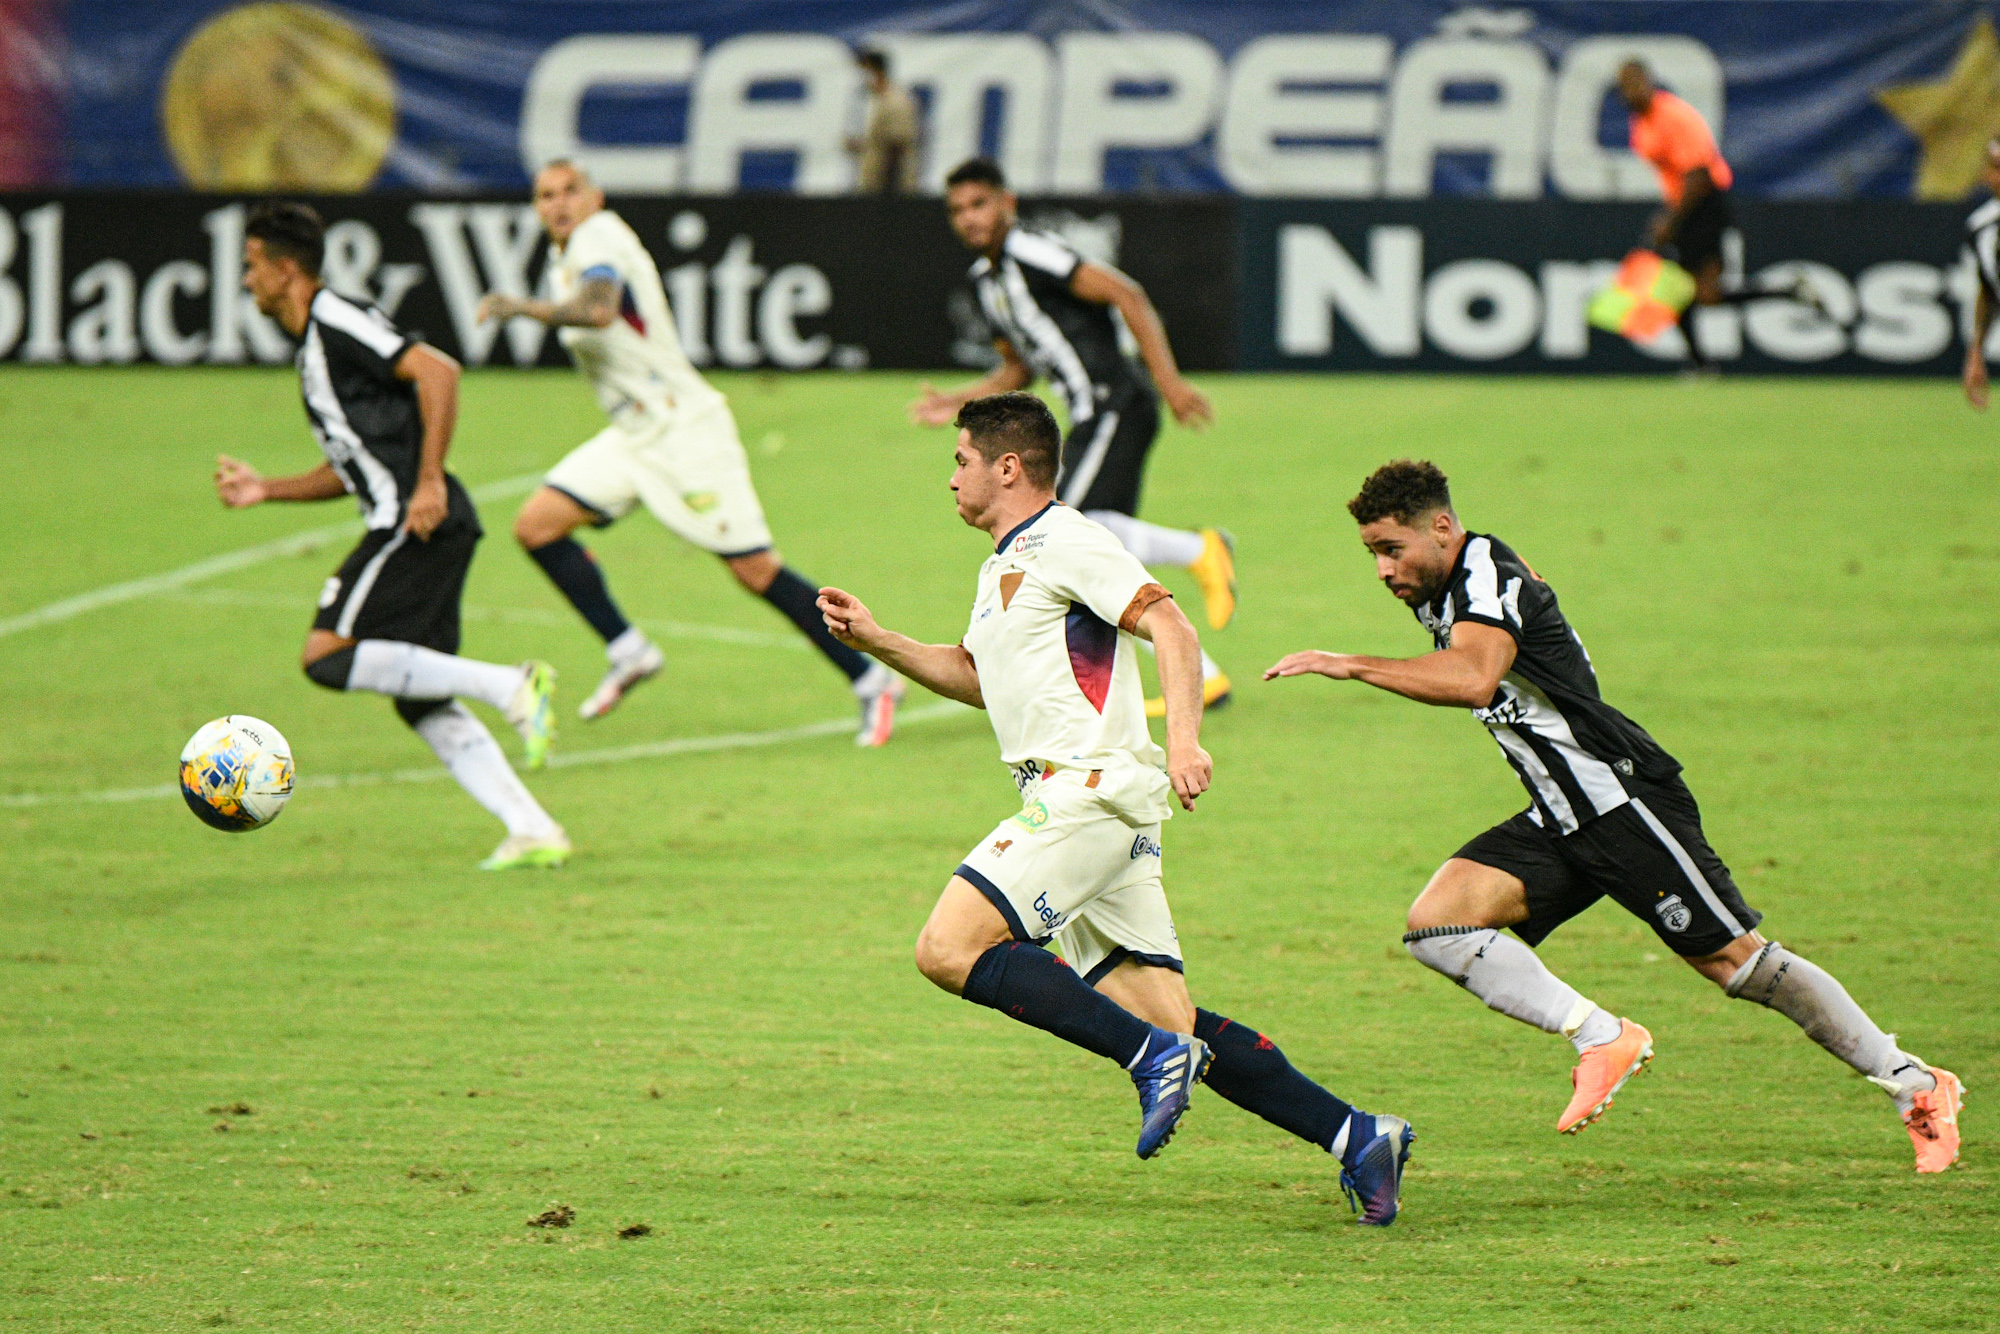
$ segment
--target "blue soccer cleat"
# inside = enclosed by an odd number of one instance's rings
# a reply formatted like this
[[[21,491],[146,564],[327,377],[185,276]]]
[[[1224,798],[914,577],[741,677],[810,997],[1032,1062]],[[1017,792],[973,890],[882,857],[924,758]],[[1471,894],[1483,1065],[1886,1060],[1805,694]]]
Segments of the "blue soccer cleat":
[[[1356,1112],[1350,1124],[1350,1146],[1338,1180],[1361,1225],[1385,1227],[1393,1223],[1399,1211],[1400,1181],[1415,1135],[1412,1126],[1400,1117]],[[1372,1129],[1372,1135],[1364,1140],[1361,1136]]]
[[[1204,1042],[1191,1036],[1170,1032],[1154,1027],[1139,1061],[1131,1069],[1131,1075],[1140,1097],[1143,1120],[1136,1151],[1141,1160],[1155,1156],[1171,1138],[1188,1107],[1193,1087],[1203,1080],[1214,1057]]]

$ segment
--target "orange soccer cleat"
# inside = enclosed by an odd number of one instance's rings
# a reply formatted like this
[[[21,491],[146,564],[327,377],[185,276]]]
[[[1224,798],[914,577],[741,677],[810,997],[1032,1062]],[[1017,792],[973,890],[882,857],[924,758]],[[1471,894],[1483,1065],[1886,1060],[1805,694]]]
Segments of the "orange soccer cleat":
[[[1942,1068],[1928,1067],[1936,1080],[1935,1088],[1914,1094],[1914,1106],[1903,1118],[1916,1151],[1916,1171],[1921,1174],[1943,1172],[1959,1158],[1960,1140],[1957,1118],[1964,1099],[1964,1085],[1956,1075]]]
[[[1646,1029],[1627,1019],[1621,1019],[1621,1034],[1611,1042],[1587,1049],[1572,1072],[1573,1096],[1557,1123],[1558,1132],[1574,1135],[1602,1116],[1629,1078],[1645,1069],[1653,1057],[1651,1035]]]

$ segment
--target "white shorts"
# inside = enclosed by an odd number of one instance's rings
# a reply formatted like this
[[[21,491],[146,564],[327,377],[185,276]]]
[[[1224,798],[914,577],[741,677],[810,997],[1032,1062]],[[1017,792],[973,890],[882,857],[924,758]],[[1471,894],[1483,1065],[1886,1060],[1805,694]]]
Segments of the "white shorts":
[[[963,860],[956,873],[982,892],[999,910],[1018,940],[1040,943],[1053,939],[1058,953],[1092,985],[1126,960],[1184,971],[1178,939],[1162,883],[1161,825],[1128,823],[1089,785],[1091,774],[1083,769],[1062,769],[1027,784],[1022,812],[1003,822]]]
[[[667,528],[701,549],[723,556],[744,555],[771,547],[772,539],[731,414],[725,402],[651,428],[614,423],[568,454],[544,477],[545,485],[564,493],[597,515],[599,527],[617,520],[641,503]]]

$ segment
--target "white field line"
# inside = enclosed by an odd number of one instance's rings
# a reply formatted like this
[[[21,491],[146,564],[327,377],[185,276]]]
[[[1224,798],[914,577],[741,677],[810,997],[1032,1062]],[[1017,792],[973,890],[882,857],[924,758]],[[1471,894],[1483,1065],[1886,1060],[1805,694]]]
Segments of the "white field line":
[[[699,640],[764,649],[812,652],[815,646],[795,632],[767,632],[734,627],[647,618],[633,622],[658,638]],[[206,604],[300,609],[305,605],[300,596],[223,588],[173,590],[166,595],[176,600]],[[580,623],[575,613],[538,608],[484,608],[467,606],[460,610],[465,621],[568,626]]]
[[[166,572],[101,587],[0,620],[0,639],[35,627],[67,620],[92,610],[176,590],[198,582],[275,559],[307,553],[362,531],[358,519],[350,522],[308,530],[292,536],[218,555]],[[471,491],[475,500],[498,499],[525,493],[538,485],[541,475],[537,472],[490,483]]]
[[[758,748],[851,733],[856,725],[851,716],[787,728],[680,738],[621,746],[551,754],[546,764],[552,769],[622,763],[687,754]],[[156,785],[75,793],[23,793],[0,795],[0,809],[19,809],[52,805],[117,804],[178,798],[180,785],[170,782]],[[307,776],[297,782],[298,789],[311,790],[363,787],[394,783],[428,783],[450,778],[449,770],[437,765],[380,772]],[[943,700],[902,711],[897,718],[898,727],[944,719],[970,712],[968,706]]]

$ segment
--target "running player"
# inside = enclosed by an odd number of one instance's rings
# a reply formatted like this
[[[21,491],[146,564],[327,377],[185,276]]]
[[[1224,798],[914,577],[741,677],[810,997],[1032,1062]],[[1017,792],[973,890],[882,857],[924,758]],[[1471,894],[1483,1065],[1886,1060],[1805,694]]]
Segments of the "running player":
[[[785,565],[772,540],[727,400],[700,377],[681,347],[656,264],[632,228],[605,206],[603,193],[572,163],[556,160],[536,175],[533,204],[551,240],[550,281],[555,300],[529,300],[490,293],[478,306],[479,319],[531,318],[555,327],[577,366],[592,382],[612,424],[557,463],[517,516],[513,534],[550,579],[605,642],[609,670],[579,711],[586,720],[601,717],[665,664],[661,650],[620,612],[595,561],[571,535],[582,526],[606,527],[642,503],[669,530],[720,558],[740,584],[787,616],[847,678],[862,710],[857,744],[877,747],[888,740],[905,686],[889,671],[832,638],[815,608],[815,586]]]
[[[1679,323],[1695,373],[1714,374],[1716,365],[1703,351],[1696,330],[1696,310],[1703,306],[1741,305],[1775,297],[1794,299],[1830,318],[1822,298],[1803,276],[1783,291],[1723,288],[1723,235],[1736,224],[1729,195],[1734,176],[1702,115],[1684,100],[1656,86],[1648,66],[1633,59],[1620,68],[1617,85],[1630,113],[1629,140],[1632,151],[1656,169],[1666,206],[1649,225],[1649,244],[1679,262],[1696,280],[1695,300],[1680,314]]]
[[[272,501],[319,501],[353,493],[368,531],[324,587],[301,660],[306,676],[329,689],[370,691],[391,696],[399,715],[425,740],[465,790],[505,824],[508,834],[482,869],[560,865],[572,849],[563,830],[535,801],[483,724],[458,699],[480,700],[502,711],[522,736],[528,768],[541,766],[552,734],[553,669],[540,662],[510,667],[459,657],[461,593],[482,530],[470,497],[443,465],[456,419],[459,366],[450,357],[398,330],[386,317],[328,290],[320,282],[325,228],[317,212],[302,204],[282,203],[261,206],[245,221],[245,284],[259,309],[301,343],[297,357],[306,412],[326,462],[297,477],[265,478],[249,465],[226,455],[218,457],[214,485],[231,509]]]
[[[1119,1062],[1137,1085],[1144,1120],[1136,1152],[1149,1159],[1168,1141],[1203,1075],[1222,1096],[1333,1154],[1362,1223],[1387,1226],[1396,1216],[1401,1169],[1414,1134],[1403,1119],[1358,1112],[1300,1074],[1266,1037],[1192,1004],[1162,879],[1161,826],[1176,799],[1189,811],[1211,782],[1211,760],[1201,746],[1198,636],[1169,596],[1107,530],[1055,500],[1060,433],[1050,410],[1031,394],[1007,393],[963,406],[951,484],[960,517],[996,544],[980,571],[975,606],[962,644],[924,644],[881,628],[858,598],[835,588],[822,589],[819,603],[834,634],[936,692],[987,710],[1024,804],[970,852],[946,886],[916,944],[916,965],[937,986]],[[1156,643],[1170,746],[1164,757],[1147,732],[1134,649],[1140,638]],[[1063,958],[1037,948],[1053,941]]]
[[[1179,423],[1200,428],[1214,419],[1210,402],[1181,376],[1161,321],[1142,288],[1118,270],[1084,260],[1061,239],[1018,226],[1018,202],[996,162],[975,157],[948,175],[946,198],[951,226],[967,248],[979,253],[971,274],[983,311],[995,332],[1000,364],[982,380],[945,393],[928,385],[909,410],[918,424],[946,426],[963,403],[1027,387],[1039,373],[1056,389],[1070,417],[1057,491],[1061,501],[1107,527],[1142,564],[1185,567],[1202,591],[1209,625],[1220,630],[1234,617],[1235,591],[1232,538],[1217,527],[1193,531],[1164,528],[1136,518],[1146,456],[1159,432],[1158,397],[1163,397]],[[1226,674],[1203,652],[1203,705],[1215,707],[1227,702],[1231,687]],[[1138,345],[1144,368],[1127,359],[1120,345],[1115,309]],[[1164,717],[1163,698],[1147,702],[1148,716]]]
[[[1961,1080],[1901,1050],[1825,970],[1755,931],[1762,915],[1745,904],[1726,867],[1705,841],[1696,802],[1680,777],[1681,766],[1638,725],[1603,701],[1590,658],[1563,615],[1553,590],[1503,542],[1461,527],[1444,474],[1428,462],[1402,460],[1377,470],[1348,505],[1382,580],[1432,634],[1437,652],[1409,660],[1311,652],[1290,654],[1265,673],[1265,679],[1311,673],[1365,682],[1423,703],[1470,708],[1497,740],[1531,797],[1529,809],[1471,840],[1440,868],[1409,910],[1404,941],[1412,955],[1507,1015],[1568,1038],[1579,1052],[1571,1098],[1556,1126],[1572,1134],[1599,1118],[1627,1079],[1652,1059],[1648,1030],[1596,1007],[1549,972],[1530,948],[1602,897],[1610,897],[1647,924],[1673,952],[1730,995],[1775,1009],[1894,1098],[1915,1146],[1918,1172],[1941,1172],[1958,1158]]]
[[[1967,219],[1967,245],[1979,283],[1962,377],[1964,391],[1969,402],[1978,410],[1985,410],[1989,401],[1989,382],[1985,350],[1987,338],[1995,316],[2000,310],[2000,137],[1986,143],[1981,180],[1991,195]]]

